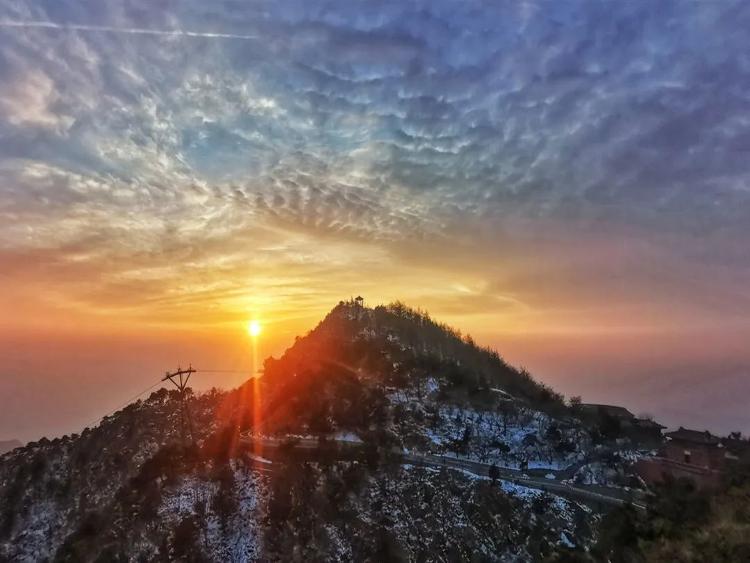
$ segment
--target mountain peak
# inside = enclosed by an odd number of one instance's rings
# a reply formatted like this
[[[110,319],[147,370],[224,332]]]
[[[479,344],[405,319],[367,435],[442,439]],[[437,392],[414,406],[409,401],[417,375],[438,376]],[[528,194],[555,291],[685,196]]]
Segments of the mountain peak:
[[[563,411],[563,397],[543,384],[534,380],[527,371],[508,365],[496,350],[478,345],[471,336],[433,319],[428,312],[397,301],[387,305],[365,306],[362,297],[341,302],[306,336],[299,339],[278,359],[268,359],[265,365],[265,372],[271,379],[282,374],[294,373],[303,365],[307,367],[322,362],[333,362],[349,366],[361,374],[388,376],[412,366],[444,372],[454,386],[470,394],[496,390],[545,410]]]
[[[460,559],[471,553],[487,553],[490,560],[534,559],[541,542],[549,553],[572,544],[591,546],[593,528],[575,523],[592,520],[590,511],[580,506],[581,494],[561,483],[554,498],[544,492],[576,474],[595,449],[593,437],[581,422],[572,418],[558,395],[506,363],[494,350],[479,347],[471,338],[400,302],[367,308],[361,298],[338,304],[312,331],[297,340],[281,357],[266,360],[264,374],[235,390],[186,395],[196,441],[188,445],[181,436],[182,396],[164,388],[102,420],[98,426],[69,437],[41,440],[2,457],[0,465],[0,560],[96,561],[103,560],[412,560],[439,544]],[[443,531],[460,528],[464,532],[454,536]]]

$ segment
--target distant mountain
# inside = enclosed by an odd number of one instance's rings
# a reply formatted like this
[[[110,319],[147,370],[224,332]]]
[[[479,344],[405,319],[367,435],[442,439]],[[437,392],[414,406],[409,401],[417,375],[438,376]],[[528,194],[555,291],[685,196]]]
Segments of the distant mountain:
[[[0,455],[8,452],[23,445],[20,441],[13,439],[14,440],[0,441]]]
[[[179,394],[162,389],[103,420],[97,427],[76,435],[31,443],[0,458],[0,561],[114,561],[137,560],[231,561],[423,561],[454,560],[501,561],[551,560],[583,553],[594,543],[602,502],[622,502],[615,488],[589,508],[587,490],[573,488],[568,482],[616,484],[628,480],[624,458],[607,449],[608,466],[601,461],[595,434],[572,414],[559,395],[503,361],[496,352],[476,346],[471,339],[402,304],[370,308],[356,301],[339,303],[310,334],[298,339],[281,357],[266,360],[263,375],[230,392],[216,391],[189,397],[190,423],[182,427]]]

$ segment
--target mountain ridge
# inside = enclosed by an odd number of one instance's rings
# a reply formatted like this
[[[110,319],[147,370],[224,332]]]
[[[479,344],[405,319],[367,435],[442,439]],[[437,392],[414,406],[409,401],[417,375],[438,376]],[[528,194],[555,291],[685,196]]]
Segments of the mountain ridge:
[[[19,440],[15,439],[11,439],[9,440],[0,440],[0,455],[11,451],[16,448],[22,447],[23,445]]]
[[[587,428],[575,420],[560,396],[504,362],[496,352],[477,347],[470,338],[431,320],[426,314],[398,303],[369,309],[354,301],[339,303],[308,335],[298,338],[282,356],[266,360],[262,377],[252,378],[235,390],[188,394],[196,443],[181,445],[179,393],[162,389],[102,420],[100,424],[77,435],[35,442],[0,457],[0,560],[111,561],[136,559],[213,561],[376,560],[412,560],[443,552],[443,557],[465,559],[481,553],[483,560],[535,560],[591,545],[599,516],[585,505],[510,482],[447,468],[427,468],[400,458],[403,451],[416,460],[434,456],[497,467],[506,473],[527,471],[554,477],[579,467],[596,448]],[[308,454],[295,448],[297,436],[321,445]],[[275,436],[283,444],[265,453],[258,448]],[[351,444],[344,456],[336,438]]]

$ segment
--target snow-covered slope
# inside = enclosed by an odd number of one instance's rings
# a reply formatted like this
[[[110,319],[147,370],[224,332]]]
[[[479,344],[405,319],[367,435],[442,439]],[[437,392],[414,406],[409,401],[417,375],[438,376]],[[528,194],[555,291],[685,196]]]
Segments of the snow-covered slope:
[[[448,456],[553,476],[582,469],[595,449],[588,432],[569,412],[558,395],[459,334],[402,305],[371,309],[343,302],[310,334],[298,340],[281,358],[267,360],[263,378],[226,393],[214,391],[190,398],[197,443],[188,447],[180,446],[179,397],[162,389],[78,435],[33,443],[0,457],[0,561],[132,561],[171,560],[204,561],[437,561],[458,560],[503,561],[537,560],[586,548],[591,542],[599,515],[580,505],[536,490],[451,469],[414,466],[399,454]],[[274,437],[280,445],[267,452],[248,442],[247,437]],[[295,448],[296,436],[306,436],[307,449]]]

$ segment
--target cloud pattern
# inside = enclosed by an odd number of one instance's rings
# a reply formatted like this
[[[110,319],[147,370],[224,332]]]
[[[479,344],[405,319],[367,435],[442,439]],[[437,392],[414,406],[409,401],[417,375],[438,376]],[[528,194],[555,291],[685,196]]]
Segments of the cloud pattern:
[[[348,271],[357,267],[365,277],[389,272],[395,288],[408,286],[429,271],[440,281],[410,294],[460,311],[508,310],[550,319],[575,307],[560,323],[602,311],[616,303],[687,315],[743,316],[750,308],[744,288],[750,277],[750,183],[750,127],[745,116],[750,108],[750,8],[745,2],[511,3],[423,2],[227,2],[172,5],[151,2],[9,1],[0,10],[0,252],[10,281],[50,276],[69,281],[68,299],[95,306],[124,307],[135,289],[174,316],[178,307],[236,306],[249,288],[298,298],[332,277],[349,287],[368,284]],[[313,308],[336,293],[337,286],[304,303]]]

